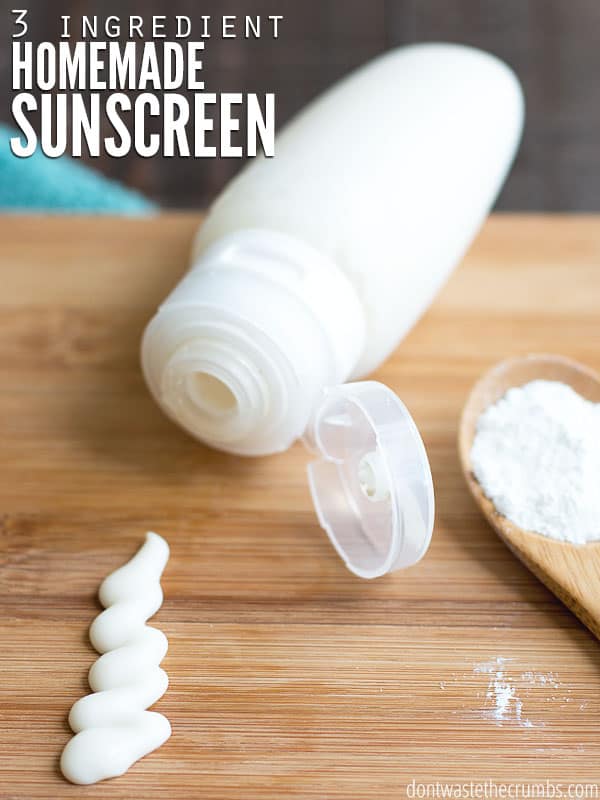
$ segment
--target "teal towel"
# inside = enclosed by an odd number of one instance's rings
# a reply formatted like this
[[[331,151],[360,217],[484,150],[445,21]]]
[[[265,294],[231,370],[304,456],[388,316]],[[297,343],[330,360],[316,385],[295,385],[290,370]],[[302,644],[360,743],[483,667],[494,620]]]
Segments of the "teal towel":
[[[66,155],[55,159],[47,158],[39,149],[29,158],[17,158],[10,149],[10,138],[18,132],[0,124],[0,211],[24,212],[140,215],[151,213],[157,209],[155,205],[140,194],[121,185]]]

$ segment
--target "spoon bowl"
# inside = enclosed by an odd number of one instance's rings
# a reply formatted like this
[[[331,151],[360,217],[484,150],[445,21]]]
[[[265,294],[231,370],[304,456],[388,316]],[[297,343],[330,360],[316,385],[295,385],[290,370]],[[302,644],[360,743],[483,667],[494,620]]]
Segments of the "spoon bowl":
[[[461,465],[468,486],[476,502],[495,531],[514,553],[596,636],[600,639],[600,541],[581,545],[555,540],[534,532],[523,530],[498,512],[490,499],[486,497],[472,470],[470,455],[478,418],[486,408],[501,398],[510,388],[520,386],[537,379],[559,381],[568,385],[584,398],[596,403],[600,402],[600,377],[590,369],[564,357],[553,355],[531,355],[526,357],[510,359],[500,363],[483,376],[471,391],[463,410],[459,428],[458,446]]]

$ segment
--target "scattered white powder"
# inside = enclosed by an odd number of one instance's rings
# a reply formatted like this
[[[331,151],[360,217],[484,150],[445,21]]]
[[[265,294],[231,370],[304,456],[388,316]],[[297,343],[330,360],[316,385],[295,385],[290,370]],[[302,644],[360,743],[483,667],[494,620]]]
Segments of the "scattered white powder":
[[[498,656],[495,658],[486,662],[481,662],[474,665],[473,670],[474,672],[487,673],[497,673],[498,677],[503,677],[503,673],[498,671],[500,667],[502,667],[507,663],[508,659],[504,657]]]
[[[600,405],[587,401],[568,386],[560,382],[537,380],[520,387],[511,389],[497,402],[485,410],[480,416],[471,452],[471,461],[474,474],[486,495],[493,503],[498,512],[523,529],[537,532],[552,538],[580,544],[600,539]]]
[[[552,671],[546,674],[535,672],[525,672],[522,676],[523,680],[532,685],[547,686],[558,688],[560,684]]]
[[[524,727],[533,726],[530,721],[522,718],[523,705],[521,699],[517,696],[515,684],[506,672],[509,659],[499,656],[489,661],[475,664],[473,668],[474,673],[482,673],[490,675],[485,697],[485,707],[483,711],[484,716],[492,719],[501,725],[504,721],[513,721]]]
[[[536,729],[546,728],[548,721],[536,715],[542,710],[542,704],[547,704],[554,709],[567,703],[576,702],[570,709],[572,714],[574,710],[583,711],[589,706],[589,700],[572,698],[573,690],[562,684],[556,672],[521,671],[515,663],[515,658],[496,656],[487,661],[474,663],[471,671],[464,673],[453,673],[438,683],[440,690],[448,692],[450,701],[455,690],[458,697],[464,696],[466,690],[475,686],[476,699],[473,705],[463,705],[450,713],[459,715],[463,718],[485,720],[497,726],[507,726]]]
[[[486,675],[487,684],[484,692],[477,692],[482,705],[468,713],[493,722],[499,726],[507,724],[527,728],[538,728],[546,726],[543,720],[532,720],[525,710],[525,704],[535,696],[538,705],[540,698],[553,705],[560,703],[568,703],[572,698],[565,696],[571,693],[571,689],[565,689],[554,672],[544,673],[530,670],[522,672],[514,667],[514,659],[498,656],[488,661],[478,662],[473,665],[473,676],[480,674]],[[548,692],[548,688],[559,689],[559,695]],[[584,710],[587,705],[587,700],[579,706],[579,710]],[[463,679],[469,676],[463,674]]]
[[[507,682],[496,678],[490,685],[486,697],[494,700],[494,706],[492,710],[492,716],[498,720],[503,720],[509,712],[511,703],[515,698],[515,689]],[[517,716],[520,717],[520,710],[521,706],[520,701],[516,701],[519,703],[518,714]]]

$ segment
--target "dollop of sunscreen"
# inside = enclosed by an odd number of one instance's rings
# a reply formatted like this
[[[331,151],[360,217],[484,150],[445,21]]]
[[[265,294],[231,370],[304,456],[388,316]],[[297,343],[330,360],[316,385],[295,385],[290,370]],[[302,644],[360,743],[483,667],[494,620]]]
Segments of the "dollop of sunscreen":
[[[99,599],[105,609],[92,623],[89,634],[92,645],[102,655],[91,667],[88,678],[93,693],[82,698],[73,705],[69,715],[69,724],[76,735],[65,746],[61,759],[61,770],[68,780],[77,784],[89,784],[123,774],[136,761],[163,744],[171,734],[170,722],[162,714],[145,710],[164,694],[168,685],[168,676],[159,666],[168,649],[168,640],[162,632],[144,623],[159,610],[163,600],[160,578],[169,557],[169,548],[162,536],[149,532],[141,548],[130,561],[107,577],[99,589]]]

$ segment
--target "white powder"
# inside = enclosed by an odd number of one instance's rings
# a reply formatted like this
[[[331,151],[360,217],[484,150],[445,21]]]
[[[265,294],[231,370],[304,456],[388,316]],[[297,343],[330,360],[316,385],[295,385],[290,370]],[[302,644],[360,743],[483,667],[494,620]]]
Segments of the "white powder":
[[[509,659],[498,655],[497,657],[489,661],[478,663],[474,665],[473,670],[474,672],[487,673],[487,674],[496,673],[499,678],[504,677],[503,669],[509,660]]]
[[[489,689],[486,695],[488,699],[494,699],[493,717],[498,720],[504,720],[509,711],[510,705],[515,697],[515,688],[507,682],[500,679],[496,678]],[[519,700],[519,704],[518,713],[520,719],[521,705]]]
[[[573,689],[563,684],[555,671],[543,672],[530,669],[523,671],[519,668],[517,658],[498,655],[487,660],[474,663],[471,671],[460,674],[454,673],[439,684],[440,689],[448,690],[448,702],[454,697],[462,697],[474,688],[476,692],[476,699],[473,704],[452,712],[466,719],[481,719],[499,727],[510,726],[537,730],[553,724],[556,709],[570,703],[569,714],[586,711],[591,702],[584,697],[573,696]]]
[[[522,702],[516,695],[515,688],[510,679],[506,676],[505,671],[508,659],[499,656],[492,660],[474,665],[474,672],[484,673],[490,675],[486,695],[488,706],[484,712],[485,716],[491,717],[500,724],[505,721],[512,719],[523,725],[528,722],[521,719],[522,707]]]
[[[487,497],[491,499],[497,511],[523,529],[537,532],[552,538],[580,544],[600,539],[600,405],[587,401],[566,385],[559,382],[537,380],[518,388],[512,388],[497,402],[485,410],[479,418],[471,453],[471,461],[474,474]]]
[[[486,675],[487,687],[485,692],[483,708],[479,709],[479,715],[486,719],[491,720],[497,725],[514,724],[524,728],[540,727],[544,725],[543,721],[534,722],[524,714],[524,702],[520,695],[524,691],[528,697],[533,689],[546,687],[559,688],[561,685],[555,672],[544,673],[529,671],[520,673],[515,671],[511,664],[514,659],[498,656],[490,660],[473,664],[473,674],[482,673]],[[559,701],[557,697],[548,695],[547,700],[554,704]],[[564,702],[568,702],[569,698],[563,698]]]

